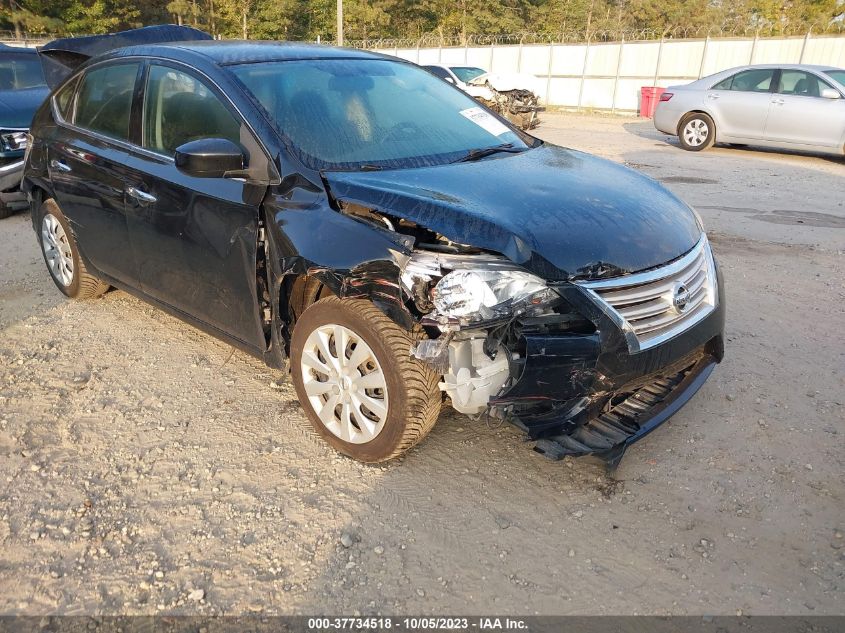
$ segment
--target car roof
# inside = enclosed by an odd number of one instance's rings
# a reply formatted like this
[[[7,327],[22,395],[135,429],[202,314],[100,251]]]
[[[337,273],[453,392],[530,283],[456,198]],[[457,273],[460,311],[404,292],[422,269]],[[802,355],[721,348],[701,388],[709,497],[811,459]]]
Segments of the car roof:
[[[313,59],[386,59],[401,61],[393,57],[363,50],[297,42],[281,42],[238,40],[214,40],[210,41],[190,41],[135,45],[111,51],[99,57],[99,60],[113,57],[144,56],[171,58],[177,60],[200,56],[217,65]]]
[[[748,69],[770,69],[774,68],[785,69],[809,70],[818,72],[822,72],[828,70],[837,69],[832,65],[802,64],[772,63],[767,64],[759,64],[742,66],[729,69],[731,71],[738,71]],[[721,72],[728,72],[727,70]]]

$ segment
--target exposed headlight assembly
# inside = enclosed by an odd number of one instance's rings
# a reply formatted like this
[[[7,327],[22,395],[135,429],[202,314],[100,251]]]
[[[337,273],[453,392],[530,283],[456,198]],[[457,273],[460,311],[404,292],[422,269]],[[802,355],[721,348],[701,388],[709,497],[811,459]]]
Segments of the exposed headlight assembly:
[[[513,264],[502,258],[485,255],[451,255],[417,252],[412,258],[403,276],[407,286],[419,288],[419,282],[423,281],[431,288],[429,298],[434,309],[428,318],[445,323],[455,319],[463,323],[469,323],[503,319],[533,311],[546,304],[557,295],[548,288],[544,280],[523,270],[515,268]]]
[[[12,151],[25,150],[27,146],[27,134],[26,130],[2,130],[0,133],[0,146],[2,146],[2,151]]]
[[[477,314],[482,321],[511,315],[516,308],[526,304],[546,302],[548,289],[543,280],[527,272],[512,270],[499,270],[469,269],[450,272],[437,283],[432,292],[432,300],[438,314],[449,317],[470,317]]]

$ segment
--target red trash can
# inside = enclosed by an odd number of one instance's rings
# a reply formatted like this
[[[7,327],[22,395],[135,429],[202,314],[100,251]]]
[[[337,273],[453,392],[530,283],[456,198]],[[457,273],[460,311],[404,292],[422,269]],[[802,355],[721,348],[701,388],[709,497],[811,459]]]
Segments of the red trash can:
[[[651,118],[653,117],[658,103],[659,103],[661,95],[665,92],[666,88],[651,86],[646,87],[641,87],[641,101],[640,114],[642,117]]]

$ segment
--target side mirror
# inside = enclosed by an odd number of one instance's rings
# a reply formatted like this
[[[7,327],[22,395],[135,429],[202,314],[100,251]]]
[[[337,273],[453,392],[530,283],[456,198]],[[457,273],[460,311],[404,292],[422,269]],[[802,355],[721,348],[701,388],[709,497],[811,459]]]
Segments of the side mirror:
[[[444,78],[444,80],[454,85],[455,83],[454,79],[452,77],[448,76]]]
[[[840,93],[836,90],[832,88],[823,88],[820,94],[821,98],[832,99],[837,99],[841,98]]]
[[[175,152],[175,164],[178,169],[187,175],[204,178],[220,178],[230,175],[234,176],[242,174],[246,162],[243,149],[238,145],[229,140],[220,138],[208,138],[188,142],[178,147]]]

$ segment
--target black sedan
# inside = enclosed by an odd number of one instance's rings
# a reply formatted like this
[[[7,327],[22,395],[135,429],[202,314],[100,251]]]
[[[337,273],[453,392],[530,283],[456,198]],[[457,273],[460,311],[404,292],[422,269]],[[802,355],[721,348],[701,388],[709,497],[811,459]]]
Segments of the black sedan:
[[[195,41],[125,46],[73,65],[36,118],[24,183],[47,266],[58,288],[71,298],[92,299],[113,286],[129,291],[280,369],[288,366],[299,398],[313,427],[339,452],[370,463],[394,458],[417,443],[432,429],[446,396],[458,412],[504,418],[522,428],[545,456],[597,454],[616,464],[626,447],[667,419],[693,396],[723,355],[724,300],[722,279],[695,211],[653,181],[614,163],[545,143],[517,129],[458,90],[412,64],[369,52],[299,44]],[[51,58],[80,60],[79,42],[74,54]]]

